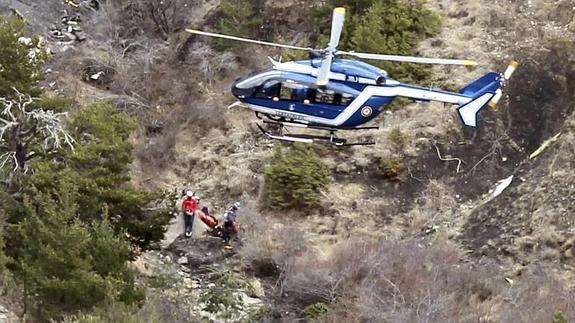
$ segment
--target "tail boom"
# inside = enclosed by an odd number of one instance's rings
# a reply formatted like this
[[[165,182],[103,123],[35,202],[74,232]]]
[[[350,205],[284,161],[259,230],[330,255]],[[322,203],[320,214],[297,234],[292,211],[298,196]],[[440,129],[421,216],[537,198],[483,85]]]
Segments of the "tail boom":
[[[487,106],[495,107],[502,95],[501,89],[504,85],[503,73],[489,72],[480,78],[469,84],[463,88],[457,93],[436,89],[432,89],[402,84],[398,86],[396,91],[398,96],[403,96],[414,100],[435,101],[450,103],[459,105],[458,112],[460,118],[464,125],[475,128],[477,127],[478,115],[483,108]]]

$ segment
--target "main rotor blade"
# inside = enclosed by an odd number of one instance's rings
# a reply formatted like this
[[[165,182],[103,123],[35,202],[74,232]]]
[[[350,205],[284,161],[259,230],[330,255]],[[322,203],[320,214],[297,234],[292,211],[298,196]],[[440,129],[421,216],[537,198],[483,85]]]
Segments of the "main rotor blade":
[[[258,44],[279,47],[292,49],[299,50],[311,51],[315,51],[315,49],[289,45],[275,43],[256,40],[227,35],[213,33],[202,31],[190,29],[184,29],[189,33],[221,38]]]
[[[471,66],[478,65],[478,63],[474,61],[470,60],[444,59],[428,58],[407,56],[389,55],[374,54],[366,53],[362,53],[343,51],[337,51],[336,54],[339,55],[343,54],[365,59],[369,59],[389,61],[405,62],[416,63],[433,64],[456,65],[460,65]]]
[[[345,18],[345,8],[339,7],[334,9],[333,13],[332,22],[330,41],[328,47],[335,49],[338,46]]]
[[[319,72],[317,78],[316,84],[319,86],[324,86],[328,84],[330,74],[331,66],[333,55],[329,54],[327,54],[322,61]]]

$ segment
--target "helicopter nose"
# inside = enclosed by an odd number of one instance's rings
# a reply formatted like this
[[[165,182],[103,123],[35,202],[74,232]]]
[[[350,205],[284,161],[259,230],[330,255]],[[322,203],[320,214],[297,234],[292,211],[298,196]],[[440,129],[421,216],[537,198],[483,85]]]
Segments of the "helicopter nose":
[[[244,88],[238,87],[238,83],[243,80],[242,79],[238,79],[232,84],[231,91],[234,96],[239,99],[241,99],[252,95],[255,90],[255,88]]]

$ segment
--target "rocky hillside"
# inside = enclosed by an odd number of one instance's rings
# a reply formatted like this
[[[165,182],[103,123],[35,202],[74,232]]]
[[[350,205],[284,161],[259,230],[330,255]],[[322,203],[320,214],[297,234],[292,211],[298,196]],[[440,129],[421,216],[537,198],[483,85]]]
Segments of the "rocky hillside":
[[[0,1],[0,9],[7,13],[13,8],[29,22],[31,32],[44,36],[53,52],[43,86],[49,91],[73,98],[79,106],[104,100],[114,100],[116,109],[136,118],[138,126],[132,137],[135,160],[130,167],[131,185],[143,190],[162,189],[178,192],[189,184],[218,215],[237,199],[245,205],[240,214],[242,229],[232,251],[222,250],[220,240],[203,235],[202,223],[196,220],[193,240],[182,236],[181,220],[175,215],[162,246],[142,254],[132,263],[140,284],[146,287],[149,301],[137,314],[167,322],[205,321],[234,322],[317,320],[328,322],[350,321],[501,322],[564,322],[575,320],[573,285],[575,253],[575,168],[575,93],[575,0],[494,1],[490,4],[467,0],[429,0],[426,6],[442,16],[442,32],[418,44],[417,51],[421,56],[470,58],[481,62],[478,68],[435,66],[429,85],[460,87],[489,70],[502,71],[512,58],[522,64],[506,88],[497,110],[484,111],[479,130],[463,129],[452,106],[412,103],[386,112],[372,123],[382,127],[362,134],[376,140],[378,145],[343,148],[313,147],[334,180],[321,194],[318,208],[299,210],[271,210],[263,205],[265,169],[278,146],[289,149],[290,145],[265,139],[254,125],[256,118],[247,109],[227,107],[234,102],[228,87],[235,78],[268,65],[266,56],[289,56],[295,54],[257,46],[240,46],[217,51],[214,44],[182,31],[185,26],[212,30],[225,15],[219,0],[168,0],[157,8],[151,1],[99,1],[100,6],[72,8],[62,2]],[[321,3],[299,0],[276,3],[269,1],[246,1],[255,13],[245,15],[259,25],[250,36],[307,46],[321,29],[322,19],[308,13]],[[496,198],[492,194],[499,181],[513,176],[510,185]],[[62,9],[67,11],[66,19],[79,23],[62,25]],[[14,304],[14,314],[22,310]]]

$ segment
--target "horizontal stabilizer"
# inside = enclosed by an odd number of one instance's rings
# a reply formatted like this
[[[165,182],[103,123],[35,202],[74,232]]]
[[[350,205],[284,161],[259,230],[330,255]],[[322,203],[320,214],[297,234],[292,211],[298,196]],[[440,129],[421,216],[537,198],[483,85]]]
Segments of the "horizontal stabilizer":
[[[463,123],[467,126],[473,127],[477,127],[477,118],[480,111],[484,108],[494,95],[493,93],[486,93],[458,108],[458,112],[461,119]]]
[[[459,93],[471,99],[471,100],[460,105],[458,112],[462,122],[467,126],[477,128],[477,121],[479,112],[486,106],[488,106],[494,109],[502,97],[502,88],[513,73],[518,65],[518,62],[512,61],[504,73],[490,72],[461,89]]]

